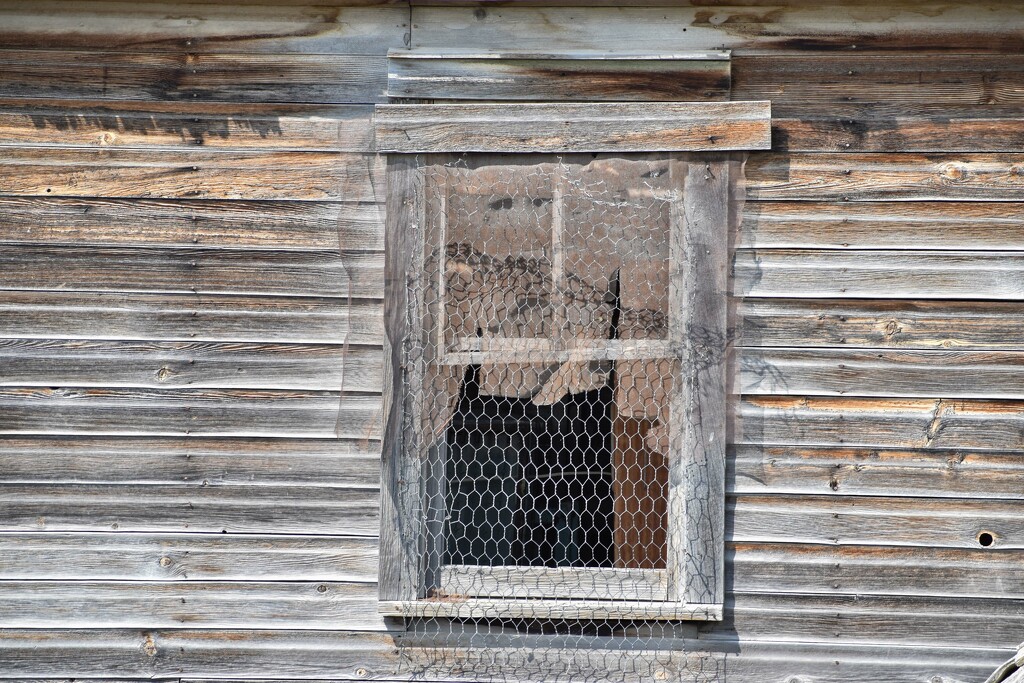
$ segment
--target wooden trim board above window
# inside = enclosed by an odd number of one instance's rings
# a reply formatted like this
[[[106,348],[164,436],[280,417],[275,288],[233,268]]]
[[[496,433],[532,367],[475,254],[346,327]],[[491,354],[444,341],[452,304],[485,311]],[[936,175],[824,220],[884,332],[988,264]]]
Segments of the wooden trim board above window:
[[[388,96],[398,98],[455,99],[464,100],[665,101],[729,101],[731,88],[730,51],[707,51],[664,53],[629,53],[586,50],[558,53],[530,51],[426,50],[391,50],[389,54]]]
[[[382,153],[485,152],[569,152],[584,149],[591,152],[707,151],[764,150],[771,148],[771,104],[768,100],[747,102],[695,103],[485,104],[391,104],[375,106],[376,149]]]

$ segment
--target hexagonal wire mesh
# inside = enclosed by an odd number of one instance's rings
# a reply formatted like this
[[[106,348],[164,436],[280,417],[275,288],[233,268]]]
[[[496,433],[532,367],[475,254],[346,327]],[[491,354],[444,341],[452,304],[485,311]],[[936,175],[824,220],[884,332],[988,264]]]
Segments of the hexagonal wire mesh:
[[[579,601],[665,601],[671,399],[680,382],[679,332],[669,305],[680,262],[672,212],[683,186],[671,173],[671,155],[472,155],[429,157],[424,184],[423,279],[410,296],[421,316],[411,355],[424,360],[408,419],[418,435],[424,482],[424,536],[419,594],[439,608],[413,625],[417,645],[407,664],[424,672],[454,667],[481,680],[653,680],[693,673],[691,680],[717,680],[719,658],[676,652],[692,628],[663,622],[596,619]],[[501,607],[484,608],[470,620],[451,620],[444,604],[473,600]],[[504,633],[506,647],[496,647],[495,632]],[[507,647],[510,633],[526,648]],[[560,606],[553,620],[551,600]]]

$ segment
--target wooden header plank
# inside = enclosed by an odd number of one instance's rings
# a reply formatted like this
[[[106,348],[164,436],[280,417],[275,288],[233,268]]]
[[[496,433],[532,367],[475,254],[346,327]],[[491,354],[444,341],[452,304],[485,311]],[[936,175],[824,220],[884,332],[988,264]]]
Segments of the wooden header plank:
[[[663,151],[717,151],[751,149],[770,149],[770,101],[757,102],[683,103],[508,104],[378,105],[375,110],[377,144],[380,152],[414,153],[429,152],[531,152],[605,151],[628,152]]]
[[[388,93],[391,97],[470,100],[637,101],[726,101],[730,99],[731,70],[728,51],[706,51],[691,53],[617,53],[589,50],[562,53],[514,51],[509,52],[392,50],[389,54]]]

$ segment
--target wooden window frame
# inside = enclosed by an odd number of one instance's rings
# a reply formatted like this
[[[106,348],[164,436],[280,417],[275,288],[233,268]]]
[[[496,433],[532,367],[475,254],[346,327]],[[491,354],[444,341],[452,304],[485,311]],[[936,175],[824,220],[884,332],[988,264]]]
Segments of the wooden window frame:
[[[377,105],[375,118],[378,151],[387,154],[385,420],[382,466],[380,613],[402,617],[701,620],[722,620],[724,596],[724,517],[728,332],[727,328],[730,197],[730,159],[719,152],[770,148],[770,103],[764,102],[688,103],[636,103],[459,105]],[[686,156],[685,192],[672,204],[672,238],[683,255],[670,287],[670,339],[682,360],[681,385],[672,402],[674,434],[669,468],[667,565],[665,569],[573,568],[460,566],[425,568],[426,508],[422,464],[406,445],[405,414],[412,409],[407,340],[416,329],[417,302],[410,301],[408,279],[416,258],[416,240],[426,220],[423,196],[425,154],[455,154],[477,152],[521,153],[638,152],[680,152]],[[514,598],[500,595],[510,583],[528,579],[530,585],[589,586],[588,590],[551,597]],[[629,581],[646,600],[599,599]],[[449,600],[423,595],[421,587],[430,584],[456,596],[472,585],[478,594]],[[478,352],[467,350],[454,359],[462,363]],[[494,596],[478,595],[487,585],[495,585]]]

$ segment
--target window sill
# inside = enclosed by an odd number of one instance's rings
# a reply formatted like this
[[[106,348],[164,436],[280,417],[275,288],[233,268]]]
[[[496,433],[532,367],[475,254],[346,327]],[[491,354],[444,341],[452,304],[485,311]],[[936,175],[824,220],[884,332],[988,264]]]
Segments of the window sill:
[[[442,599],[427,599],[415,601],[383,601],[379,603],[378,612],[384,616],[473,619],[505,619],[528,618],[538,619],[649,620],[682,621],[722,621],[723,607],[717,604],[686,604],[667,602],[636,602],[601,600],[560,600],[526,599],[518,600],[450,597]]]

